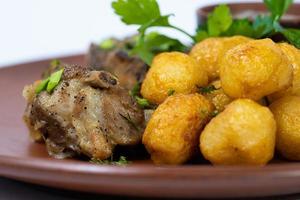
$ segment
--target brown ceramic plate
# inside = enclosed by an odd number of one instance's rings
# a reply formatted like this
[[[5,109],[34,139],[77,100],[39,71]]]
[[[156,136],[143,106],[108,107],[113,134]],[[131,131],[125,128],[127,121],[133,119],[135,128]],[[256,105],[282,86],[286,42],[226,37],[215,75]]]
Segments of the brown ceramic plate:
[[[264,167],[215,167],[208,165],[159,166],[155,166],[149,162],[134,162],[127,166],[122,167],[97,165],[82,161],[74,160],[57,160],[49,157],[46,152],[44,145],[33,143],[28,136],[28,131],[21,119],[25,104],[21,94],[23,86],[40,77],[40,73],[48,65],[49,59],[44,61],[36,62],[14,66],[7,68],[0,69],[0,110],[1,114],[0,119],[0,175],[5,177],[48,186],[87,192],[121,195],[143,196],[154,197],[179,197],[188,198],[195,197],[199,198],[216,197],[245,197],[279,195],[296,193],[300,193],[300,163],[293,163],[283,162],[270,164]],[[65,62],[83,64],[83,56],[74,56],[61,59]]]

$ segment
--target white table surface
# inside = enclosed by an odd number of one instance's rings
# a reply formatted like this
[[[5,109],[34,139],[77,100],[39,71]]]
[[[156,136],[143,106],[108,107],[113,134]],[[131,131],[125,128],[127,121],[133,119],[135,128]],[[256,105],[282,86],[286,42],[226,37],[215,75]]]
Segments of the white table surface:
[[[88,46],[93,41],[97,42],[109,36],[123,37],[136,31],[135,25],[130,27],[123,24],[117,16],[113,12],[111,8],[111,0],[0,0],[0,67],[18,63],[31,61],[39,59],[85,52]],[[173,23],[192,33],[196,27],[196,20],[195,9],[204,5],[222,2],[239,2],[236,0],[158,0],[163,14],[175,13],[177,15],[171,19]],[[170,31],[171,35],[175,36],[183,40],[187,40],[184,36]],[[243,0],[249,2],[254,0]]]

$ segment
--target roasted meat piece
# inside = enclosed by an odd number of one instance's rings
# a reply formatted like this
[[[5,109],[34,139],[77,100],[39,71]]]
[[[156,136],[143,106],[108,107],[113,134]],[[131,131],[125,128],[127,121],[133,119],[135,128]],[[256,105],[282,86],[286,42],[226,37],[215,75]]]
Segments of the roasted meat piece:
[[[87,64],[94,69],[99,70],[103,70],[108,71],[118,77],[121,86],[125,87],[127,89],[132,89],[134,85],[138,82],[142,82],[144,78],[147,71],[148,67],[141,59],[135,56],[129,56],[124,47],[125,44],[122,43],[110,50],[100,48],[99,45],[91,44],[86,59]]]
[[[91,44],[91,45],[86,56],[86,62],[89,67],[94,70],[102,70],[107,71],[114,75],[118,78],[120,85],[126,89],[131,90],[137,82],[141,83],[143,80],[148,69],[148,66],[141,59],[136,56],[131,56],[128,54],[128,50],[131,49],[135,42],[133,37],[129,37],[122,40],[111,38],[109,40],[111,44],[110,48],[104,48],[97,44]],[[46,78],[52,73],[62,68],[63,64],[58,60],[53,60],[43,73],[41,78]]]
[[[83,154],[92,158],[105,159],[111,156],[116,145],[132,145],[140,143],[144,127],[144,114],[131,96],[129,96],[128,91],[120,86],[117,79],[109,73],[104,71],[92,71],[87,68],[76,66],[66,66],[60,83],[50,95],[46,90],[37,95],[34,93],[35,85],[25,87],[23,94],[28,103],[24,116],[25,121],[34,139],[39,140],[42,138],[45,142],[50,155],[59,158],[71,157],[77,155]]]

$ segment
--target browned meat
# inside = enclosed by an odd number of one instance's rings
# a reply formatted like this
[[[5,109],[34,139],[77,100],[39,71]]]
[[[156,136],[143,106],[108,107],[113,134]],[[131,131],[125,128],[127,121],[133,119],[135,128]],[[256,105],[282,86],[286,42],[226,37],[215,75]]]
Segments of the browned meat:
[[[121,86],[125,87],[127,89],[132,89],[134,85],[138,82],[142,82],[146,73],[148,68],[146,64],[142,60],[135,56],[129,56],[127,52],[123,49],[121,45],[111,50],[100,49],[99,45],[92,44],[89,49],[86,60],[87,60],[88,65],[92,67],[97,70],[103,70],[108,71],[118,77]]]
[[[51,95],[45,91],[37,95],[34,95],[34,85],[25,87],[23,94],[27,100],[28,104],[24,117],[26,123],[35,139],[39,139],[37,131],[45,141],[49,154],[58,158],[70,157],[76,155],[83,154],[93,158],[105,159],[111,156],[116,145],[132,145],[140,143],[141,138],[144,127],[144,114],[133,99],[129,96],[128,91],[119,86],[117,79],[106,71],[90,71],[89,69],[77,66],[65,67],[62,80]]]
[[[135,42],[134,36],[119,40],[114,38],[108,39],[112,42],[112,47],[107,49],[99,47],[101,45],[91,44],[91,45],[86,56],[86,62],[89,67],[90,65],[92,70],[102,70],[107,71],[114,75],[118,78],[120,85],[126,89],[131,90],[137,82],[141,83],[143,80],[148,69],[148,67],[141,59],[136,56],[128,56],[128,49],[132,48]],[[50,64],[48,68],[46,68],[42,75],[42,78],[47,78],[51,74],[56,71],[62,68],[63,64],[58,60],[53,60]]]

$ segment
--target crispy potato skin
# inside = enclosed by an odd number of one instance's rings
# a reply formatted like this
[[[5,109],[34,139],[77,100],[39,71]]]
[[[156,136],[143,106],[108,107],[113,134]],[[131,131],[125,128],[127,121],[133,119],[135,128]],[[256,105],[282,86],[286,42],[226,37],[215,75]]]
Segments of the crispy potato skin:
[[[225,109],[226,105],[228,105],[232,100],[229,96],[225,94],[221,86],[221,84],[220,80],[217,80],[213,82],[209,85],[212,85],[217,89],[205,94],[203,94],[214,106],[216,111],[221,112]]]
[[[212,163],[218,165],[263,165],[272,159],[275,146],[275,140],[276,124],[273,116],[269,109],[260,105],[253,101],[248,99],[238,99],[229,104],[224,111],[211,120],[205,128],[200,137],[200,148],[204,157]]]
[[[162,53],[156,56],[153,60],[153,62],[142,84],[141,91],[142,96],[147,99],[152,103],[159,104],[163,102],[168,96],[169,91],[174,90],[175,93],[186,94],[193,93],[197,91],[197,86],[205,86],[208,82],[207,74],[205,70],[198,66],[195,60],[189,56],[183,53],[177,52],[171,52],[169,53]]]
[[[240,44],[246,43],[247,42],[251,40],[252,39],[242,36],[232,36],[234,37],[213,38],[209,38],[202,41],[196,44],[192,49],[189,55],[197,60],[199,66],[200,66],[206,70],[208,74],[209,81],[212,81],[219,77],[219,61],[224,55],[228,50]]]
[[[264,39],[260,40],[254,40],[237,46],[228,51],[222,59],[220,66],[220,78],[222,86],[226,94],[233,98],[249,98],[254,100],[258,100],[267,95],[286,88],[290,86],[292,82],[293,70],[291,65],[288,59],[277,45],[271,39]]]
[[[276,148],[284,157],[290,160],[295,160],[300,161],[300,97],[294,96],[286,96],[276,101],[269,106],[274,115],[275,119],[277,123]]]
[[[213,111],[213,105],[200,94],[178,94],[169,97],[161,104],[158,107],[154,112],[147,126],[143,136],[143,143],[150,154],[152,159],[155,164],[182,164],[189,160],[197,150],[200,132],[208,120],[211,112]]]
[[[287,89],[277,92],[269,96],[268,99],[273,102],[274,101],[284,96],[300,96],[300,50],[293,46],[289,44],[285,43],[279,43],[278,45],[287,57],[292,65],[293,69],[293,79],[292,86],[291,86]]]

